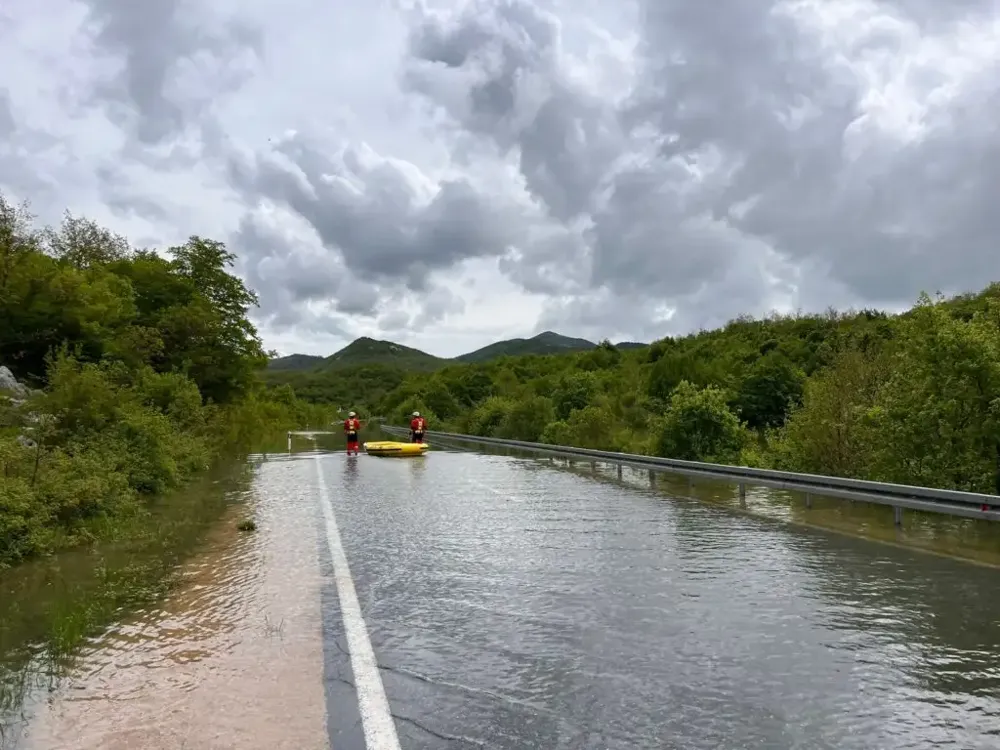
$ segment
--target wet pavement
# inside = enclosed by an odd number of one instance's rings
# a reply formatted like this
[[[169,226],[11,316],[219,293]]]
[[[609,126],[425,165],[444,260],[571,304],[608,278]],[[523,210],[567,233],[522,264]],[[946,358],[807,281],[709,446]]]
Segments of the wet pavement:
[[[88,647],[71,682],[31,710],[29,748],[365,748],[369,750],[435,748],[613,748],[875,750],[936,747],[981,750],[1000,748],[1000,571],[815,529],[773,522],[695,500],[594,478],[529,459],[445,451],[411,459],[348,458],[339,453],[303,452],[261,463],[254,486],[259,531],[246,537],[222,530],[188,567],[188,580],[160,606],[112,629]],[[377,734],[383,709],[393,716],[388,733]],[[377,666],[358,650],[370,643]]]
[[[313,463],[278,459],[261,463],[245,505],[234,505],[212,531],[201,550],[184,565],[179,583],[162,604],[134,613],[85,645],[56,692],[37,691],[25,707],[26,726],[0,746],[43,750],[325,750],[329,747],[323,689],[323,645],[320,631],[323,582],[317,554],[317,507],[314,476],[305,470]],[[258,528],[253,534],[240,532],[236,525],[251,509]]]

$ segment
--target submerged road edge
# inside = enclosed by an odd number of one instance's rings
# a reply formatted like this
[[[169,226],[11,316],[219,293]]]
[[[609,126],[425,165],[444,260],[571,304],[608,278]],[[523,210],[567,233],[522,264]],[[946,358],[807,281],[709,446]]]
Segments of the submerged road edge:
[[[321,454],[314,459],[317,471],[319,500],[325,522],[326,535],[333,566],[334,580],[339,600],[342,619],[346,636],[367,750],[401,750],[391,711],[350,571],[323,471]]]

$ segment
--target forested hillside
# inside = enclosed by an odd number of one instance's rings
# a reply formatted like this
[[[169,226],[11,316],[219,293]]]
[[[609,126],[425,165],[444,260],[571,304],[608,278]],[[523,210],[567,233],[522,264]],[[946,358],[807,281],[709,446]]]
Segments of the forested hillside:
[[[466,363],[480,363],[506,356],[540,355],[592,350],[596,347],[594,343],[584,339],[567,337],[550,331],[546,331],[530,338],[516,338],[496,342],[471,352],[455,357],[455,361]]]
[[[143,510],[143,498],[177,486],[227,452],[249,446],[254,439],[301,425],[328,423],[331,414],[325,409],[298,400],[288,386],[266,391],[258,375],[268,360],[247,314],[257,303],[256,295],[228,270],[234,258],[220,243],[197,237],[169,250],[166,257],[132,248],[128,241],[86,220],[68,216],[59,229],[34,227],[32,217],[0,196],[0,365],[9,368],[21,383],[7,379],[0,397],[0,566],[62,544],[93,537],[96,527]]]
[[[990,492],[998,491],[1000,460],[1000,286],[994,284],[981,293],[948,300],[921,297],[913,310],[897,317],[874,311],[734,320],[723,329],[659,341],[648,347],[620,350],[607,342],[586,353],[508,358],[483,364],[453,365],[429,374],[413,374],[382,396],[385,383],[368,397],[370,410],[400,424],[414,408],[428,415],[433,429],[625,451]]]

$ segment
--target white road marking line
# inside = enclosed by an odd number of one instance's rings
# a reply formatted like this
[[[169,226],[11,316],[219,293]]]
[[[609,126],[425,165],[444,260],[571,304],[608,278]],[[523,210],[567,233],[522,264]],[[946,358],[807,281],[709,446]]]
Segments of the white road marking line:
[[[322,510],[325,518],[327,538],[333,563],[335,582],[344,624],[367,750],[401,750],[393,718],[363,616],[340,535],[322,468],[319,454],[315,459],[318,477],[318,488]]]

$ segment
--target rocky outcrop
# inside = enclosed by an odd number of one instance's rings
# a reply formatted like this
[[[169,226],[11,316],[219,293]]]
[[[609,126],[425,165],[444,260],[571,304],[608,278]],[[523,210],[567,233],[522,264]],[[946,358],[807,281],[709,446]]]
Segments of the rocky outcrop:
[[[20,403],[27,399],[31,393],[30,389],[25,385],[17,381],[12,372],[5,366],[0,365],[0,395],[4,395],[11,400]]]
[[[27,434],[34,431],[33,424],[38,424],[41,420],[41,416],[33,413],[26,414],[20,409],[34,392],[27,386],[16,379],[11,371],[5,366],[0,365],[0,409],[4,406],[13,407],[3,421],[8,425],[15,425],[20,424],[23,431],[17,438],[17,442],[23,447],[29,449],[37,447],[37,443],[35,439]],[[12,417],[14,421],[6,421]]]

